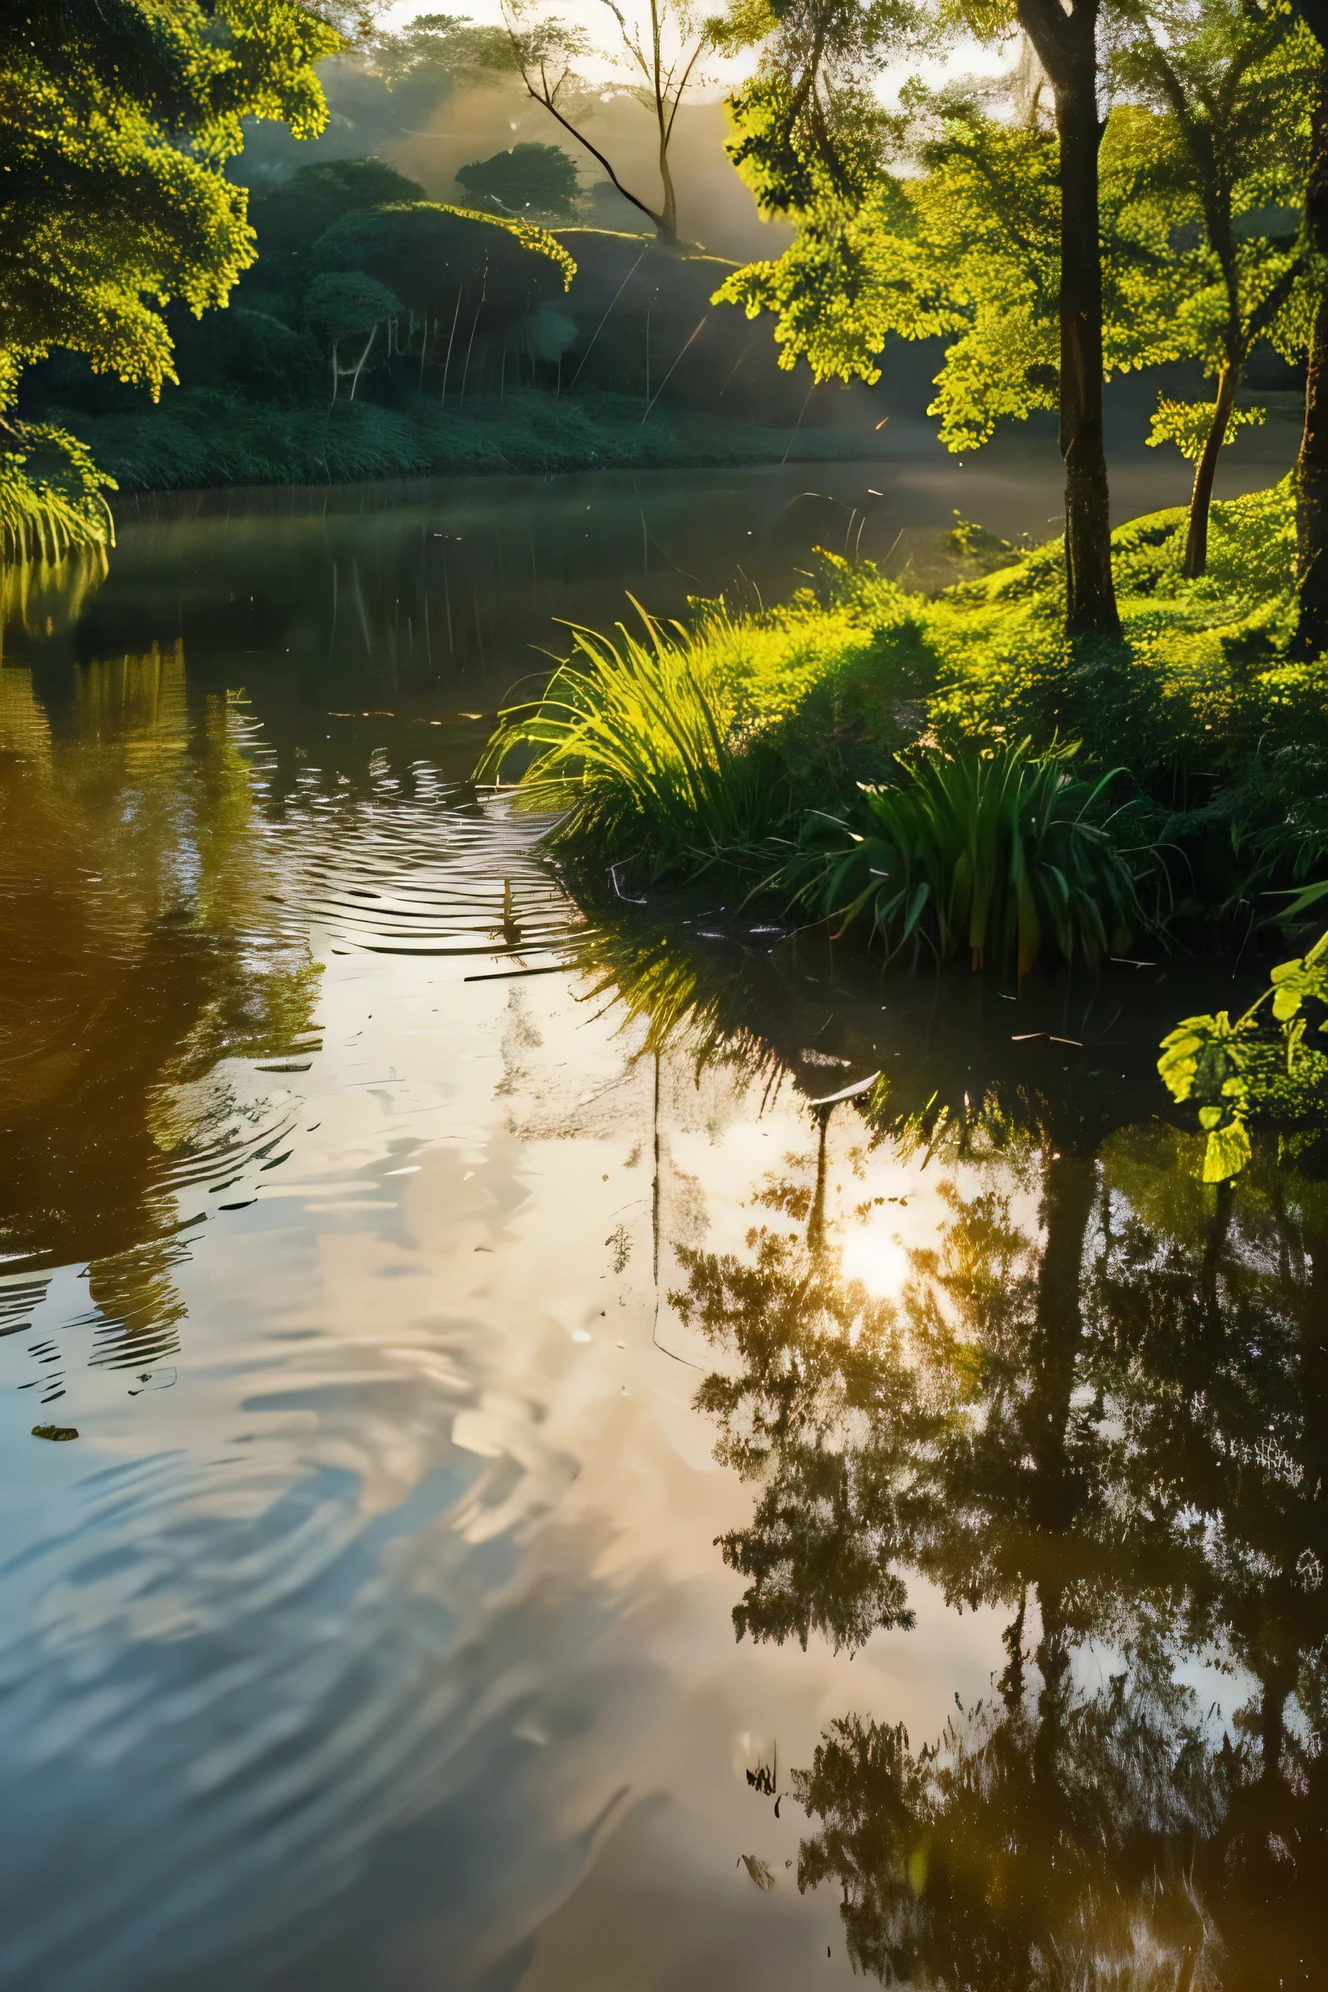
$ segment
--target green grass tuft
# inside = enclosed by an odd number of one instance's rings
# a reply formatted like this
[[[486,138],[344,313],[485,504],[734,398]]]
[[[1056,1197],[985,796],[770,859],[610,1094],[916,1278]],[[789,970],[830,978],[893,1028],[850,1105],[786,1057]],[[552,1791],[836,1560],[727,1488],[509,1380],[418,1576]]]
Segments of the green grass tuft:
[[[1025,740],[987,750],[971,746],[954,755],[932,748],[902,763],[903,779],[895,786],[866,788],[852,817],[811,811],[804,826],[801,852],[768,886],[793,885],[792,902],[836,923],[841,933],[862,920],[893,954],[909,943],[926,946],[941,961],[966,952],[973,968],[990,965],[1026,974],[1043,953],[1092,965],[1128,943],[1141,918],[1134,881],[1101,807],[1112,774],[1090,783],[1070,773],[1077,746],[1059,744],[1038,755]]]
[[[528,808],[561,812],[550,842],[592,843],[641,858],[648,875],[697,866],[718,850],[759,841],[779,818],[777,772],[757,745],[740,740],[731,683],[716,667],[714,650],[676,625],[664,626],[641,611],[641,638],[619,623],[615,639],[573,626],[574,657],[557,668],[540,699],[504,711],[479,769],[479,779],[499,779],[514,753],[531,755],[521,776],[519,798]]]

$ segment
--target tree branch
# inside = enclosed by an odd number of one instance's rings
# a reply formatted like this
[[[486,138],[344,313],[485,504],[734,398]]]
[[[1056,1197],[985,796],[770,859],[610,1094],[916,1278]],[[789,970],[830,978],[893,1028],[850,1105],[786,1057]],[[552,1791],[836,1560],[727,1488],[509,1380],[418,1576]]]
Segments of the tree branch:
[[[558,107],[555,101],[556,90],[550,93],[542,68],[540,73],[543,89],[536,89],[523,66],[522,75],[529,95],[552,115],[558,123],[588,151],[604,169],[616,190],[658,227],[660,223],[660,216],[622,184],[609,160],[571,121]]]
[[[707,44],[704,35],[698,42],[678,84],[665,132],[665,141],[666,147],[671,140],[674,122],[693,69],[700,58]]]

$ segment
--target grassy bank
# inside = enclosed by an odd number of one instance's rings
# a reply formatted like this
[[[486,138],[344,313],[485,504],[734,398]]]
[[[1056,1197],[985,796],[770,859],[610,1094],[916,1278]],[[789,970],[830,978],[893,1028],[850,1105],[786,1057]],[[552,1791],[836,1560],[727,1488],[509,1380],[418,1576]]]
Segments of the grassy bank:
[[[641,399],[589,389],[565,396],[529,389],[442,406],[432,397],[415,398],[396,408],[349,400],[323,406],[262,404],[230,392],[194,388],[169,393],[160,406],[139,411],[63,417],[122,490],[165,490],[234,484],[347,482],[421,475],[554,472],[599,468],[715,467],[861,456],[861,440],[821,429],[794,433],[655,406],[644,421]]]
[[[1114,535],[1124,641],[1069,648],[1061,635],[1064,570],[1058,541],[1024,554],[960,527],[953,551],[984,572],[929,597],[887,582],[874,568],[824,556],[818,581],[781,607],[735,618],[720,604],[701,605],[692,629],[591,644],[555,677],[542,703],[504,716],[485,769],[522,773],[527,799],[566,812],[555,837],[570,853],[626,864],[618,879],[684,876],[721,861],[786,905],[948,954],[987,954],[1028,956],[1028,897],[1046,896],[1036,922],[1037,950],[1094,956],[1152,924],[1210,942],[1240,936],[1279,903],[1266,896],[1328,871],[1328,666],[1289,659],[1294,514],[1287,485],[1215,506],[1209,574],[1197,582],[1181,578],[1185,515],[1179,508],[1134,521]],[[1114,865],[1091,855],[1090,845],[1114,852],[1135,881],[1132,908]],[[1102,917],[1084,925],[1065,910],[1085,890]],[[1039,845],[1052,817],[1082,825]],[[864,795],[863,786],[907,792],[907,804]],[[958,872],[963,905],[945,897]]]

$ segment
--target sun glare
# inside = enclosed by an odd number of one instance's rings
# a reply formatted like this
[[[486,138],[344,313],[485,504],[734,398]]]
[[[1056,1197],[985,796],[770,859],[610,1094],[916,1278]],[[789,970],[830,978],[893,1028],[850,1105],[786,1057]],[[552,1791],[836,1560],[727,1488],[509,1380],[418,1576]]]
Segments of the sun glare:
[[[897,1294],[907,1275],[909,1268],[907,1252],[895,1236],[882,1225],[871,1225],[854,1230],[845,1241],[841,1258],[842,1269],[846,1278],[858,1280],[875,1296],[885,1297]]]

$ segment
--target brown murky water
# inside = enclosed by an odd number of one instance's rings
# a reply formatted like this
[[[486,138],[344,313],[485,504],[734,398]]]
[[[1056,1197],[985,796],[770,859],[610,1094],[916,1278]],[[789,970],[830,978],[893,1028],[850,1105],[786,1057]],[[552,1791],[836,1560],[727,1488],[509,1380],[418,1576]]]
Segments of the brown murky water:
[[[530,848],[536,826],[464,785],[492,705],[557,613],[604,620],[624,588],[785,588],[835,506],[797,504],[807,471],[788,477],[569,480],[481,490],[217,500],[128,522],[109,576],[68,571],[11,606],[0,692],[0,1534],[1,1984],[50,1992],[314,1992],[564,1992],[845,1985],[857,1971],[924,1987],[1132,1992],[1323,1983],[1324,1915],[1328,1187],[1264,1154],[1235,1191],[1206,1191],[1151,1072],[1160,1030],[1215,989],[1215,967],[1138,966],[1034,991],[878,976],[729,903],[583,913]],[[943,523],[966,492],[913,485],[868,515],[882,553],[902,521]],[[879,471],[832,473],[844,526]]]

